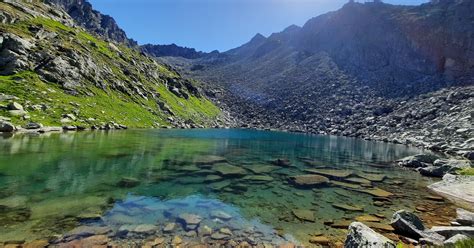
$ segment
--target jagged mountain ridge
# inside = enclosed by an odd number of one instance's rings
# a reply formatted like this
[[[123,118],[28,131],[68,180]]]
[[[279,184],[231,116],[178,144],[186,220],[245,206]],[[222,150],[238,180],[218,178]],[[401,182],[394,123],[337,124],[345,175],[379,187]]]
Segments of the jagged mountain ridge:
[[[200,51],[197,51],[193,48],[183,47],[175,45],[177,44],[164,45],[160,45],[146,44],[139,47],[142,51],[155,57],[163,57],[168,56],[177,57],[181,57],[189,59],[195,59],[200,58],[208,54]]]
[[[132,39],[128,38],[124,30],[121,29],[116,22],[112,17],[101,13],[93,8],[91,4],[86,0],[45,0],[46,3],[53,4],[62,7],[77,23],[85,28],[89,31],[116,42],[126,44],[130,46],[138,46],[137,42]]]
[[[8,120],[18,125],[24,125],[30,122],[40,123],[46,125],[73,125],[83,127],[101,127],[111,122],[123,124],[132,127],[144,127],[173,126],[180,127],[215,126],[221,111],[205,97],[195,81],[182,78],[179,73],[162,63],[158,63],[150,57],[146,56],[136,48],[129,48],[126,43],[104,41],[104,37],[92,35],[78,25],[62,8],[37,1],[25,2],[0,2],[0,121]],[[12,102],[21,104],[21,108]]]

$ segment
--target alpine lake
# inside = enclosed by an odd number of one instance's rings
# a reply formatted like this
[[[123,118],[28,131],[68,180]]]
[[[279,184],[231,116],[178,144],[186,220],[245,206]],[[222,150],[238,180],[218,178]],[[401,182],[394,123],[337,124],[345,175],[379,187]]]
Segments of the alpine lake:
[[[163,242],[175,242],[178,236],[183,243],[197,242],[217,244],[246,242],[252,244],[276,245],[290,242],[310,246],[326,245],[337,246],[344,242],[349,224],[357,219],[392,239],[398,240],[389,224],[394,212],[401,209],[415,210],[428,226],[449,223],[455,212],[454,206],[429,192],[426,186],[435,181],[394,165],[393,160],[422,152],[416,148],[393,144],[330,136],[321,136],[280,132],[231,129],[196,129],[192,130],[142,130],[53,133],[39,135],[17,134],[11,137],[0,137],[0,243],[39,240],[60,240],[64,242],[97,234],[105,235],[116,244],[139,245],[159,237]]]

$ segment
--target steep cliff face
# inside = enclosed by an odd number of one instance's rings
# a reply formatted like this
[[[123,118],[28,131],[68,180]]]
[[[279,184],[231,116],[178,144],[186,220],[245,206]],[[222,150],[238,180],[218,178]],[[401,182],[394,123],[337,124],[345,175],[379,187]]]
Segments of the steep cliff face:
[[[85,28],[90,32],[97,34],[105,38],[119,43],[123,43],[132,46],[137,46],[137,43],[133,40],[128,38],[125,32],[118,25],[112,17],[103,14],[98,11],[94,10],[91,4],[86,0],[45,0],[46,3],[53,4],[63,8],[77,23]]]
[[[143,54],[137,49],[130,48],[123,43],[105,41],[101,37],[93,35],[76,25],[67,13],[53,6],[36,1],[22,2],[0,3],[0,106],[0,121],[8,120],[20,126],[30,122],[40,123],[46,125],[73,125],[83,127],[103,127],[112,122],[134,127],[144,127],[173,126],[180,127],[215,126],[220,110],[206,98],[193,80],[182,78],[179,73]]]

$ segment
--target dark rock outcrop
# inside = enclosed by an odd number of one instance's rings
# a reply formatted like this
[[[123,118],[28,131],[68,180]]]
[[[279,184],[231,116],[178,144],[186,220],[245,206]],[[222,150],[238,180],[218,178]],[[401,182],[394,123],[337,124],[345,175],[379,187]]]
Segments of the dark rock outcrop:
[[[113,18],[107,15],[105,15],[96,10],[94,10],[91,4],[86,0],[46,0],[47,3],[58,5],[64,9],[77,23],[85,28],[91,32],[95,33],[103,37],[119,43],[124,43],[130,46],[137,46],[136,41],[128,38],[125,32],[121,29]]]
[[[404,210],[400,210],[395,213],[392,218],[391,224],[394,229],[398,233],[417,240],[422,238],[428,240],[432,243],[439,244],[443,242],[445,238],[442,236],[428,229],[426,229],[422,221],[413,213]]]
[[[167,45],[158,45],[146,44],[139,47],[142,51],[155,57],[164,57],[168,56],[175,57],[181,57],[189,59],[195,59],[200,58],[206,55],[206,53],[197,51],[193,48],[182,47],[175,44]]]

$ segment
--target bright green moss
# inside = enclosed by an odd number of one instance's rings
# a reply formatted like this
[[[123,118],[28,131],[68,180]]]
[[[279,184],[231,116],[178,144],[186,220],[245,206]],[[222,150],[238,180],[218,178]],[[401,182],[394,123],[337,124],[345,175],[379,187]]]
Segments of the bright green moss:
[[[472,168],[466,168],[462,170],[459,172],[461,175],[465,175],[474,176],[474,168],[470,167]]]

